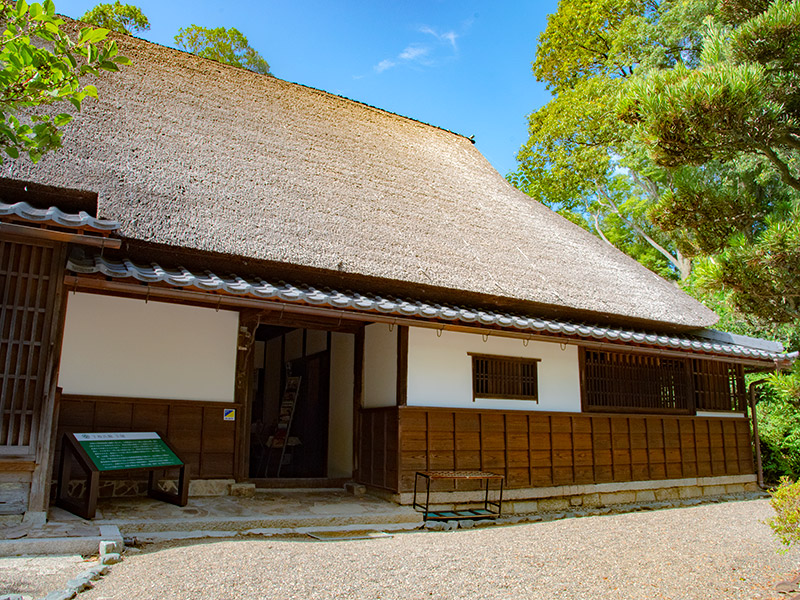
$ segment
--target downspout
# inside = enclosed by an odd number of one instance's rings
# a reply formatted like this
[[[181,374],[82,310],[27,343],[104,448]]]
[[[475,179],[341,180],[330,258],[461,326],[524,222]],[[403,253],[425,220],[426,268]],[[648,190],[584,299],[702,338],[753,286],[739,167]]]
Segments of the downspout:
[[[763,477],[762,461],[756,411],[756,387],[765,383],[768,379],[760,379],[750,383],[748,387],[750,409],[754,441],[757,478],[757,484],[761,489],[765,489]]]

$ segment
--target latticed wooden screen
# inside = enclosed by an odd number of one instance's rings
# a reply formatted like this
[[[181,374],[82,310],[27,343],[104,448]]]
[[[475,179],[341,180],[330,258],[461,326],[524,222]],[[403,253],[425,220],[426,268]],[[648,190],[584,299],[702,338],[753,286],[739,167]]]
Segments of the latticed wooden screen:
[[[584,356],[584,402],[586,410],[640,412],[687,413],[691,411],[689,370],[688,360],[651,355],[590,350],[586,349]]]
[[[54,305],[63,270],[63,251],[60,247],[24,244],[0,240],[0,455],[29,455],[34,453],[40,408],[43,398],[49,392],[48,367],[53,319],[58,311]]]
[[[724,411],[745,411],[746,405],[746,388],[743,365],[737,364],[697,359],[693,359],[692,365],[697,410]]]
[[[482,398],[512,399],[521,400],[532,400],[538,402],[538,380],[537,371],[538,359],[532,359],[487,355],[472,354],[473,372],[473,398]]]

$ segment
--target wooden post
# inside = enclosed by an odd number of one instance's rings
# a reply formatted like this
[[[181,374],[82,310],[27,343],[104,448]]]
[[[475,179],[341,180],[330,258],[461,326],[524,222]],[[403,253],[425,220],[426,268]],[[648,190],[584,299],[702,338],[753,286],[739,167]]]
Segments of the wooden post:
[[[397,371],[396,406],[405,406],[407,402],[408,357],[409,345],[409,326],[398,326],[397,343]]]
[[[363,326],[354,333],[354,369],[353,422],[353,477],[354,481],[359,481],[360,475],[360,447],[361,439],[360,432],[361,412],[363,401],[364,365],[365,335],[365,330]]]
[[[250,425],[252,406],[253,353],[256,331],[261,321],[261,311],[241,311],[239,319],[239,330],[237,341],[236,379],[235,384],[234,401],[240,405],[240,413],[237,417],[234,465],[234,476],[237,482],[249,479]]]
[[[33,519],[44,521],[49,504],[49,498],[53,466],[53,455],[55,447],[55,438],[57,427],[57,386],[67,302],[65,288],[62,284],[66,267],[67,245],[63,244],[53,249],[52,264],[50,275],[51,285],[57,286],[52,306],[54,313],[51,319],[49,337],[50,342],[46,356],[42,358],[47,361],[45,376],[45,394],[41,402],[37,436],[37,448],[35,460],[36,466],[31,477],[31,487],[27,511],[30,515],[27,520]],[[43,513],[39,518],[36,513]]]

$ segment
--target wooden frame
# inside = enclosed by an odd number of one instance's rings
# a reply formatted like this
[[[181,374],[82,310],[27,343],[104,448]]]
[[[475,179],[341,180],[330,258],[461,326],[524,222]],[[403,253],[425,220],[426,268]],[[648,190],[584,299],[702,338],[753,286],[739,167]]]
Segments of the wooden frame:
[[[538,403],[538,364],[541,359],[534,358],[468,353],[472,361],[472,379],[473,401],[477,399],[500,399],[530,401]]]

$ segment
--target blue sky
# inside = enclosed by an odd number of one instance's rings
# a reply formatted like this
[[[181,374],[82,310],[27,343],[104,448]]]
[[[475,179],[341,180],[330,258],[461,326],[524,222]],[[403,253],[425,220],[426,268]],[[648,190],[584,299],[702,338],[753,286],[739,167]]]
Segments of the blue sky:
[[[134,0],[151,21],[151,30],[140,35],[146,39],[173,47],[177,29],[193,24],[209,27],[237,27],[248,39],[250,44],[269,62],[274,76],[331,92],[469,136],[474,135],[478,148],[502,175],[516,169],[516,153],[527,138],[526,115],[549,101],[549,93],[533,78],[530,68],[539,35],[546,25],[548,14],[556,10],[557,0],[528,1],[426,0],[403,1],[359,0],[342,1],[326,0],[227,0]],[[58,12],[76,18],[99,2],[95,0],[54,0]]]

